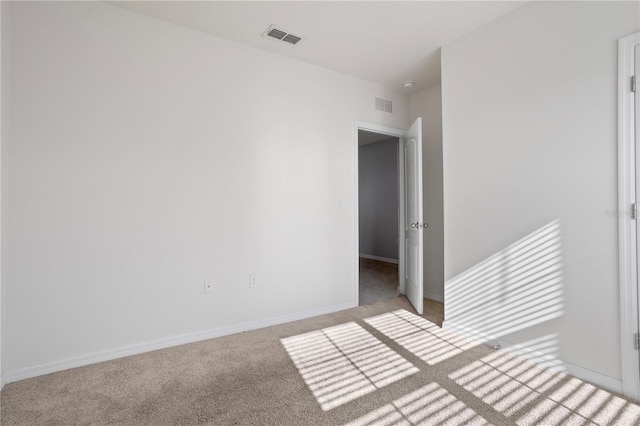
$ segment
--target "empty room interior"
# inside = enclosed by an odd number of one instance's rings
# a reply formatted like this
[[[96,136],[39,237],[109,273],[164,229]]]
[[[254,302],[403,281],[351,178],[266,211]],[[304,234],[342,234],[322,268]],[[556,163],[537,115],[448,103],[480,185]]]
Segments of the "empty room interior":
[[[636,1],[301,1],[1,1],[0,6],[0,425],[98,424],[333,425],[640,425],[640,357],[637,196],[640,186],[640,88],[640,3]]]

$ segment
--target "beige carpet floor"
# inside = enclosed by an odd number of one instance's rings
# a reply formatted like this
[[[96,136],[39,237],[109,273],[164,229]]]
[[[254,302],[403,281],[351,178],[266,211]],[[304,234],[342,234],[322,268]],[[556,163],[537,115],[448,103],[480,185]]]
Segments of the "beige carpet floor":
[[[397,293],[398,281],[398,265],[386,262],[362,258],[359,258],[359,304],[363,305],[386,301],[398,297]],[[425,318],[438,325],[441,326],[444,318],[444,305],[440,302],[428,299],[424,299],[423,309]]]
[[[441,327],[444,319],[444,303],[424,298],[423,301],[423,317],[435,324]]]
[[[359,258],[359,304],[362,305],[370,304],[395,298],[397,296],[398,278],[398,265],[396,264],[369,259]]]
[[[0,395],[2,425],[60,425],[93,424],[153,425],[178,424],[247,425],[431,424],[436,425],[530,425],[591,424],[628,425],[640,423],[640,407],[620,397],[560,373],[545,369],[530,362],[446,332],[428,321],[415,315],[404,297],[389,301],[263,329],[157,351],[52,374],[7,385]]]

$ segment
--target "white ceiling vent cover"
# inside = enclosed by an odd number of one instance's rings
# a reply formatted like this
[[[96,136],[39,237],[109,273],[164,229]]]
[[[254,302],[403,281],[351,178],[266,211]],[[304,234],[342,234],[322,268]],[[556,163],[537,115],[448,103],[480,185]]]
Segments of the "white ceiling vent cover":
[[[392,113],[392,100],[380,97],[375,97],[375,109],[379,111],[387,112],[388,113]]]
[[[262,35],[263,37],[280,41],[289,45],[295,46],[299,42],[301,41],[301,37],[288,33],[288,32],[276,27],[275,25],[271,25]]]

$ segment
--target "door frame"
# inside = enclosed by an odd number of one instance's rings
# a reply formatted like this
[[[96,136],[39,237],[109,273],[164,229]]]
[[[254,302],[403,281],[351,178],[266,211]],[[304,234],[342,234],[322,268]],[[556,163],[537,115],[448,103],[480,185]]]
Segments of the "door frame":
[[[404,161],[403,148],[404,130],[362,121],[355,121],[354,130],[354,146],[355,168],[354,191],[355,189],[355,225],[354,256],[355,274],[354,278],[355,302],[359,306],[359,199],[359,160],[358,130],[361,130],[383,134],[398,138],[398,237],[398,290],[401,294],[405,294],[404,271],[404,260],[405,256],[404,244],[400,243],[401,236],[404,236]]]
[[[637,198],[638,182],[640,178],[640,161],[637,157],[639,153],[635,151],[636,126],[640,126],[640,123],[635,123],[635,116],[634,94],[631,90],[631,78],[634,73],[634,47],[640,43],[640,32],[619,39],[618,46],[618,209],[617,213],[619,233],[620,341],[622,376],[622,394],[640,401],[640,360],[639,353],[635,346],[635,334],[639,333],[638,280],[639,253],[637,247],[639,219],[633,219],[631,212],[632,205],[639,202]]]

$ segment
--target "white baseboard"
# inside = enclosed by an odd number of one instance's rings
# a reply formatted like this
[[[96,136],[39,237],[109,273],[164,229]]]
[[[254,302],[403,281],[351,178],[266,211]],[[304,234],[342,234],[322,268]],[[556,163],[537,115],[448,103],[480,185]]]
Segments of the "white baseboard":
[[[570,375],[608,390],[622,394],[623,390],[622,381],[582,367],[567,362],[563,362],[566,368],[567,373]]]
[[[175,336],[93,353],[63,360],[55,361],[11,371],[6,371],[2,377],[2,383],[6,384],[55,372],[88,365],[166,348],[205,340],[246,331],[253,330],[308,318],[340,311],[358,306],[357,300],[344,303],[258,320]]]
[[[445,296],[434,293],[428,292],[424,292],[423,295],[423,297],[428,299],[444,303],[444,297]]]
[[[526,346],[515,344],[506,340],[463,326],[444,320],[442,328],[454,331],[473,338],[481,342],[493,345],[497,344],[507,351],[543,364],[549,368],[566,373],[577,378],[595,385],[607,390],[622,394],[623,389],[621,380],[610,377],[603,374],[565,361],[556,357],[553,357],[548,354],[527,350]]]
[[[359,254],[359,257],[367,259],[380,261],[388,263],[398,264],[398,259],[395,259],[377,256],[365,254]]]
[[[1,391],[5,384],[4,377],[3,375],[0,375],[0,391]]]

